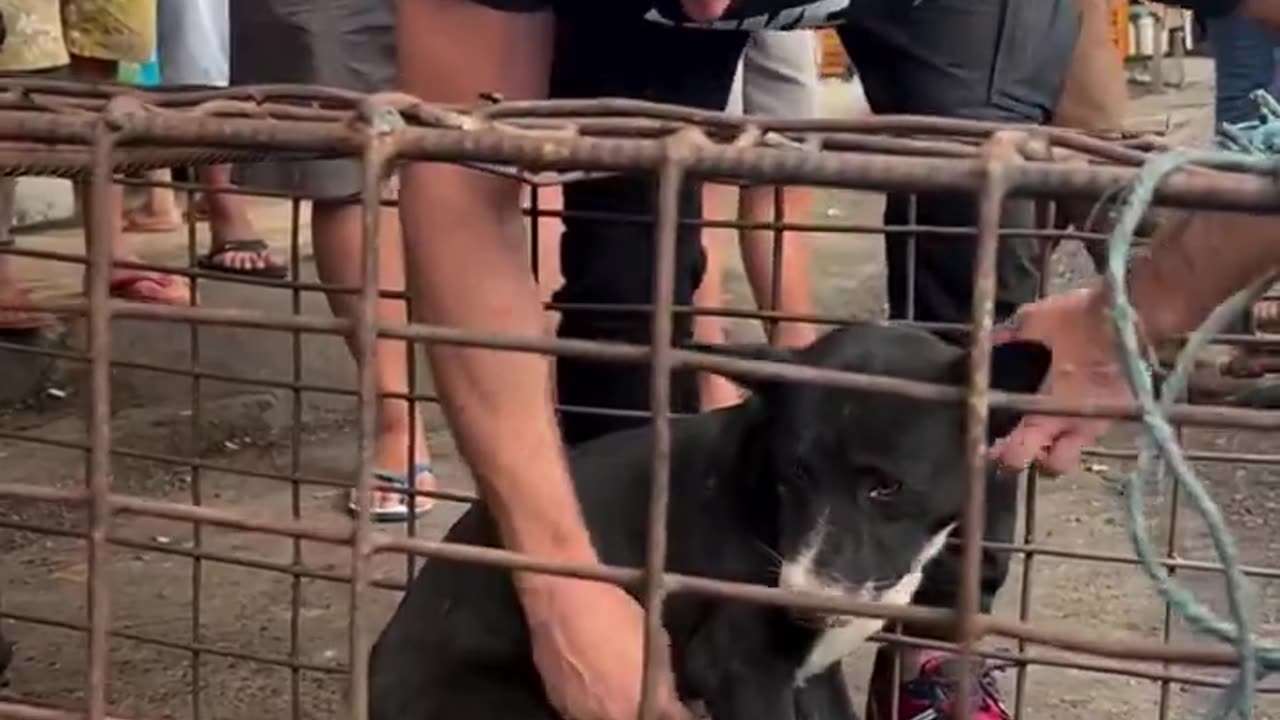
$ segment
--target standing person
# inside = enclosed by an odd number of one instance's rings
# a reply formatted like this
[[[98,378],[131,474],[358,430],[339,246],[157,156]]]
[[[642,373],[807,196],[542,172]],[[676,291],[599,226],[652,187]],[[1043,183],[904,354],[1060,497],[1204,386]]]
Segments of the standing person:
[[[813,118],[818,114],[816,36],[814,32],[761,31],[751,34],[737,69],[727,112],[776,118],[799,119]],[[808,241],[795,231],[786,231],[778,241],[772,229],[752,229],[739,231],[739,247],[746,275],[758,308],[796,315],[813,314],[813,305]],[[706,231],[703,240],[707,268],[692,301],[699,307],[717,307],[722,304],[724,259],[727,244],[717,231]],[[740,188],[737,217],[743,222],[766,223],[775,221],[775,186],[750,186]],[[736,403],[741,397],[737,387],[717,374],[699,373],[701,408],[712,409]],[[769,342],[779,346],[804,347],[817,336],[812,324],[789,321],[765,324]],[[783,219],[806,218],[810,208],[810,192],[803,187],[784,187],[783,192]],[[701,314],[693,320],[693,337],[701,342],[724,342],[724,318]],[[774,241],[782,244],[777,306],[773,306]],[[707,192],[714,204],[727,205],[729,187],[710,185]]]
[[[614,0],[400,0],[398,20],[401,88],[430,102],[469,103],[486,91],[514,100],[621,96],[715,110],[724,108],[749,30],[804,29],[833,23],[858,69],[872,110],[1039,123],[1049,119],[1078,30],[1074,8],[1058,0],[813,0]],[[590,563],[599,560],[576,507],[553,410],[550,360],[527,354],[436,345],[429,348],[443,406],[508,547],[548,559]],[[416,316],[427,322],[487,333],[542,335],[545,324],[528,266],[517,182],[439,163],[413,163],[403,169],[401,214],[409,247]],[[534,656],[551,699],[568,717],[619,720],[635,715],[641,664],[640,608],[619,588],[572,579],[518,573],[517,588],[529,622]],[[632,175],[575,183],[564,188],[563,285],[556,297],[566,303],[651,304],[653,282],[652,227],[601,219],[602,212],[652,215],[652,178]],[[920,320],[968,321],[972,298],[973,240],[920,233],[914,307]],[[649,369],[562,358],[555,365],[555,393],[564,405],[600,405],[629,409],[647,408]],[[1030,238],[1002,244],[997,307],[1002,316],[1036,295],[1038,280]],[[605,312],[564,312],[560,336],[649,343],[648,316]],[[903,672],[904,688],[892,687],[890,673],[877,673],[874,694],[909,710],[940,696],[949,679],[936,663],[922,663]],[[973,196],[934,194],[919,198],[918,224],[961,227],[974,225]],[[688,305],[700,279],[703,257],[696,227],[678,231],[675,303]],[[956,599],[959,553],[948,553],[931,566],[916,602],[950,607]],[[895,318],[908,314],[905,237],[888,239],[890,302]],[[563,440],[576,444],[629,424],[618,419],[563,413]],[[988,538],[1007,540],[1013,531],[1015,483],[998,483],[1010,492],[993,492]],[[1007,573],[1007,555],[987,552],[982,573],[985,608]],[[675,411],[697,408],[696,378],[681,372],[672,388]],[[1033,221],[1030,203],[1009,202],[1005,227],[1029,227]],[[693,184],[682,189],[680,217],[698,217],[700,188]],[[890,196],[885,220],[894,226],[905,223],[909,200]],[[982,692],[979,718],[1004,716],[998,695]],[[666,717],[685,717],[667,681],[660,702]],[[675,318],[676,342],[689,338],[690,320]],[[905,688],[929,690],[923,701]]]
[[[233,84],[312,83],[371,93],[393,87],[396,79],[393,0],[248,0],[231,4],[231,77]],[[319,276],[323,283],[350,287],[362,284],[362,210],[359,199],[362,180],[359,160],[327,160],[264,164],[245,168],[253,183],[285,191],[311,200],[311,231]],[[378,430],[374,450],[375,474],[378,481],[406,489],[431,490],[435,488],[423,423],[412,402],[384,396],[408,392],[410,371],[406,342],[382,339],[375,347],[377,389],[383,396],[378,404]],[[382,291],[396,291],[404,289],[403,247],[395,211],[385,211],[381,224],[379,274]],[[391,521],[408,518],[411,509],[403,493],[377,493],[371,511],[375,519]],[[348,292],[330,292],[327,297],[333,313],[352,320],[359,314],[358,296]],[[391,324],[406,323],[405,303],[399,299],[382,299],[378,306],[378,321]],[[417,502],[419,512],[431,507],[424,497]],[[355,336],[346,338],[353,353],[357,350]]]
[[[1128,81],[1122,53],[1112,42],[1111,12],[1113,0],[1077,0],[1081,24],[1079,37],[1053,118],[1055,125],[1094,132],[1113,133],[1123,131],[1128,103]],[[1080,230],[1099,231],[1105,229],[1096,217],[1094,227],[1084,227],[1094,213],[1096,202],[1092,200],[1069,199],[1061,201],[1058,219],[1063,226],[1071,224]],[[1084,241],[1085,248],[1097,271],[1105,267],[1105,241]]]
[[[1257,90],[1271,91],[1276,82],[1276,53],[1280,46],[1280,33],[1246,17],[1222,17],[1208,19],[1206,26],[1214,62],[1215,90],[1215,124],[1236,124],[1259,119],[1259,107],[1251,96]]]
[[[1280,33],[1252,19],[1244,17],[1220,17],[1207,20],[1206,27],[1214,61],[1215,91],[1215,125],[1244,123],[1260,119],[1259,105],[1250,95],[1259,90],[1273,91],[1276,82],[1276,53],[1280,46]],[[1251,318],[1247,312],[1234,319],[1224,330],[1229,333],[1245,334],[1250,332]],[[1250,354],[1250,347],[1232,350],[1242,356]]]
[[[172,174],[168,167],[144,171],[141,176],[150,183],[145,189],[144,199],[140,206],[124,210],[124,230],[129,233],[170,232],[180,228],[182,219],[174,190],[167,185],[172,182]],[[146,88],[153,88],[161,84],[160,65],[157,54],[153,52],[152,60],[144,64],[130,63],[120,63],[118,78],[120,82]]]
[[[162,82],[168,86],[225,87],[230,83],[230,17],[229,0],[158,0],[158,43]],[[211,190],[202,196],[201,208],[189,208],[190,213],[197,216],[201,210],[210,223],[210,250],[196,262],[203,269],[228,273],[280,278],[287,276],[287,266],[272,254],[267,244],[257,233],[249,213],[249,203],[244,196],[232,192],[232,169],[229,164],[199,167],[196,177]]]
[[[66,72],[71,78],[89,82],[114,83],[120,62],[147,63],[155,50],[156,0],[0,0],[0,12],[6,20],[7,38],[0,52],[0,71],[30,73]],[[185,277],[158,272],[112,267],[109,292],[117,299],[187,306],[191,300],[191,287]],[[123,187],[113,184],[108,199],[113,224],[107,230],[113,261],[138,261],[123,232]],[[29,302],[30,295],[14,275],[10,257],[0,253],[0,299],[14,303]],[[0,329],[18,330],[45,325],[51,320],[42,313],[0,311]],[[13,179],[0,180],[0,209],[6,211],[0,219],[0,231],[7,241],[13,218]],[[89,212],[81,212],[84,218],[92,217]]]

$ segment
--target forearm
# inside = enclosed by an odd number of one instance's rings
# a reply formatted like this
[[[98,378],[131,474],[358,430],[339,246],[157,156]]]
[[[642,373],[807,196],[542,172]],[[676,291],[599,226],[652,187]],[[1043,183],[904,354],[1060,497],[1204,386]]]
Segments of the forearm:
[[[1157,342],[1195,329],[1217,305],[1239,290],[1268,273],[1280,263],[1280,217],[1237,213],[1195,212],[1168,223],[1160,230],[1148,253],[1135,258],[1130,267],[1129,291],[1149,341]]]
[[[592,563],[595,557],[573,490],[553,410],[551,362],[547,356],[454,346],[431,345],[431,364],[445,414],[508,548],[557,559]],[[475,332],[532,337],[546,334],[546,324],[531,273],[518,200],[518,188],[506,181],[451,167],[419,165],[405,171],[402,197],[414,199],[401,205],[412,262],[414,296],[419,316],[426,322]]]

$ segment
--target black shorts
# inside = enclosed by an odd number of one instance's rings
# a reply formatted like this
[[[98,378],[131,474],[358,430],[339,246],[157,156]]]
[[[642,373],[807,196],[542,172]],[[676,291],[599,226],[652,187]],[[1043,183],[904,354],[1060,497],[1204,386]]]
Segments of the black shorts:
[[[879,113],[910,113],[1034,123],[1046,121],[1057,100],[1078,32],[1076,0],[851,0],[856,10],[837,30],[859,72],[872,109]],[[552,98],[623,97],[723,111],[749,32],[664,24],[645,19],[652,10],[666,19],[679,16],[678,0],[471,0],[503,12],[551,10],[557,15],[550,85]],[[562,336],[648,344],[651,327],[647,314],[594,308],[651,304],[654,265],[651,225],[601,219],[607,214],[650,215],[654,188],[650,177],[620,176],[565,185],[563,193],[566,213],[560,247],[563,283],[554,300],[579,307],[563,311],[558,331]],[[972,300],[973,244],[951,236],[934,238],[921,233],[914,257],[905,253],[905,239],[891,235],[886,246],[890,312],[901,318],[909,306],[917,319],[944,322],[967,321]],[[563,405],[638,410],[648,407],[649,368],[565,357],[556,362],[558,398]],[[1003,316],[1034,296],[1039,284],[1033,240],[1002,242],[997,283],[997,312]],[[676,246],[675,304],[688,305],[702,277],[704,261],[698,228],[681,225]],[[974,224],[971,196],[921,196],[917,211],[917,223],[961,228]],[[565,411],[561,417],[565,440],[573,444],[637,423],[636,418]],[[672,407],[681,412],[697,409],[697,390],[691,372],[678,371],[672,381]],[[807,2],[809,9],[843,6],[843,0],[737,0],[740,17],[753,18],[770,5]],[[699,217],[700,189],[690,182],[681,188],[680,217]],[[894,226],[907,222],[906,198],[889,196],[885,221]],[[1027,227],[1030,208],[1011,205],[1006,227]],[[673,319],[676,343],[690,337],[690,317],[682,314]],[[914,300],[909,300],[908,283],[914,282]]]

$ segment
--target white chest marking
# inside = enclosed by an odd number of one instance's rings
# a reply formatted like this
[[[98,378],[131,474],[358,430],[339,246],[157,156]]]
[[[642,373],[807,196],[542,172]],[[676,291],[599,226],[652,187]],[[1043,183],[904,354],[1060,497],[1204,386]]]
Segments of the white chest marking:
[[[784,563],[779,576],[779,586],[784,589],[827,595],[848,596],[863,602],[877,602],[901,606],[909,604],[921,582],[925,567],[942,549],[954,526],[949,526],[932,537],[912,560],[909,572],[887,587],[880,583],[869,582],[860,587],[853,588],[823,577],[813,564],[827,529],[824,520],[818,524],[804,548],[797,557]],[[835,616],[828,619],[831,624],[818,637],[795,678],[797,686],[854,652],[867,637],[881,629],[884,623],[882,619],[850,616]]]

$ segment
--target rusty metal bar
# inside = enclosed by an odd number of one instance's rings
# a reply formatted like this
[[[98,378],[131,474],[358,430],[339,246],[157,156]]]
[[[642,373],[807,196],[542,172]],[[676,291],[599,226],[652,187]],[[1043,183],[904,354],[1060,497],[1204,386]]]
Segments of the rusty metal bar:
[[[996,286],[998,235],[1005,198],[1005,165],[1016,156],[1017,135],[998,133],[992,136],[983,150],[987,173],[978,206],[978,232],[975,251],[973,300],[971,318],[973,329],[969,351],[968,396],[966,406],[966,461],[968,488],[962,525],[964,543],[958,605],[960,618],[957,630],[962,677],[969,678],[973,647],[979,637],[976,617],[980,614],[980,559],[982,534],[986,524],[987,431],[989,410],[986,399],[990,389],[991,343]],[[956,703],[962,718],[970,717],[971,684],[966,681],[959,684]]]
[[[87,477],[89,524],[87,605],[89,618],[88,661],[85,693],[88,720],[104,720],[107,715],[107,686],[109,671],[110,592],[107,575],[109,552],[107,538],[113,516],[110,501],[111,488],[110,377],[112,307],[108,304],[113,238],[111,230],[121,220],[114,216],[116,209],[111,201],[110,159],[121,132],[106,118],[96,121],[93,147],[94,167],[88,194],[86,240],[89,258],[87,286],[91,394],[86,414],[89,445]]]
[[[721,371],[749,377],[803,382],[820,385],[898,394],[918,399],[959,402],[967,398],[963,390],[949,386],[870,375],[825,370],[782,363],[735,359],[696,351],[672,350],[673,367]],[[418,341],[591,358],[609,362],[637,362],[647,357],[648,348],[621,343],[468,333],[451,328],[413,323],[400,326],[379,324],[378,333],[383,336]],[[145,318],[175,322],[200,322],[206,324],[336,334],[350,331],[353,323],[331,318],[283,318],[256,311],[230,309],[161,307],[112,301],[115,316]],[[1037,395],[1023,395],[994,391],[990,393],[991,406],[1041,414],[1132,419],[1141,416],[1132,403],[1110,401],[1064,402]],[[1266,430],[1280,429],[1280,415],[1264,411],[1179,404],[1174,406],[1169,417],[1180,422],[1204,426],[1221,426]]]
[[[89,623],[73,623],[7,615],[89,633],[88,718],[106,717],[107,639],[122,638],[184,650],[193,656],[192,714],[199,717],[200,655],[234,657],[290,668],[292,715],[301,716],[300,671],[348,673],[352,717],[361,718],[367,706],[367,629],[360,609],[369,588],[403,588],[401,580],[375,577],[370,566],[377,553],[403,553],[412,572],[414,557],[435,557],[600,580],[642,588],[646,609],[645,715],[651,717],[662,599],[671,592],[707,593],[736,600],[885,618],[955,632],[962,659],[994,656],[973,646],[984,633],[1018,640],[1019,685],[1015,713],[1021,715],[1027,664],[1043,664],[1130,675],[1167,683],[1219,685],[1218,679],[1174,673],[1170,664],[1232,665],[1236,658],[1225,646],[1084,637],[1070,629],[1030,625],[1032,558],[1045,556],[1134,564],[1132,556],[1046,547],[1036,544],[1034,479],[1028,479],[1027,524],[1022,544],[981,541],[984,476],[975,463],[984,450],[987,406],[1109,417],[1136,417],[1130,404],[1099,404],[1083,408],[990,391],[986,388],[996,243],[1002,236],[1069,237],[1067,231],[1000,229],[1000,205],[1007,197],[1091,196],[1125,180],[1160,142],[1151,138],[1107,139],[1054,130],[921,118],[881,117],[859,122],[743,123],[727,116],[619,100],[514,103],[469,107],[433,106],[393,94],[371,96],[287,86],[207,92],[144,93],[35,80],[0,90],[0,138],[0,174],[37,170],[93,178],[89,258],[22,249],[15,254],[88,263],[89,302],[49,304],[51,309],[88,317],[90,347],[87,358],[67,351],[32,352],[90,364],[89,442],[0,430],[0,437],[89,452],[88,487],[69,490],[0,483],[0,497],[57,503],[90,510],[88,533],[1,520],[0,526],[90,539]],[[694,367],[966,404],[969,493],[962,542],[965,559],[959,611],[895,608],[664,573],[671,369]],[[630,362],[649,361],[656,448],[645,568],[583,567],[541,561],[506,551],[384,535],[368,523],[370,468],[372,425],[378,397],[432,401],[415,392],[379,394],[370,369],[378,336],[414,341],[450,343]],[[964,191],[981,197],[969,394],[955,388],[728,359],[670,347],[674,307],[670,274],[677,225],[699,224],[770,229],[776,238],[792,228],[864,227],[851,224],[785,223],[780,196],[788,182],[890,191]],[[625,171],[660,173],[653,304],[610,308],[617,312],[651,312],[653,347],[489,336],[418,324],[385,325],[376,321],[378,299],[407,296],[378,288],[376,241],[380,207],[396,204],[379,196],[387,159],[396,156],[452,161],[530,180],[530,171],[507,168],[511,164],[560,172],[536,176],[543,182]],[[298,202],[293,201],[292,281],[252,283],[288,289],[294,299],[291,316],[222,309],[137,307],[107,300],[110,259],[103,249],[105,193],[117,168],[222,158],[353,157],[365,160],[363,282],[358,289],[299,282]],[[287,389],[295,401],[290,473],[275,473],[110,446],[109,373],[112,367],[184,374],[192,378],[193,430],[200,429],[201,382],[212,379]],[[264,657],[201,644],[200,567],[207,561],[246,566],[291,576],[291,632],[287,658]],[[192,642],[160,640],[113,630],[107,624],[106,552],[112,544],[187,557],[193,562]],[[354,395],[360,399],[360,468],[355,482],[302,477],[300,428],[306,391]],[[200,368],[199,331],[206,324],[288,331],[295,356],[291,381],[256,381]],[[307,666],[299,656],[302,578],[350,584],[350,660],[345,667]],[[772,223],[708,222],[678,217],[677,184],[687,172],[691,180],[726,177],[776,188]],[[108,336],[112,316],[188,324],[193,358],[185,370],[110,360]],[[1170,204],[1261,209],[1280,207],[1269,178],[1197,168],[1172,178],[1159,195]],[[202,506],[198,475],[212,469],[291,482],[291,519],[261,518]],[[193,474],[191,505],[113,494],[108,473],[111,457],[142,458],[189,466]],[[1020,618],[1016,621],[976,613],[977,554],[982,547],[1025,555]],[[302,383],[300,359],[303,332],[360,337],[358,388],[347,390]],[[213,551],[198,542],[205,524],[290,537],[294,559],[285,564]],[[110,527],[115,512],[193,523],[197,541],[194,548],[165,547],[121,536]],[[300,486],[303,482],[354,489],[363,508],[356,521],[305,522],[301,516]],[[1179,405],[1175,419],[1220,427],[1280,429],[1275,413]],[[301,316],[302,291],[360,292],[361,315],[353,322]],[[348,546],[352,553],[351,574],[304,567],[303,540]],[[1028,655],[1028,644],[1167,666],[1165,670]],[[1270,463],[1273,455],[1196,451],[1199,460]],[[913,205],[908,224],[894,231],[962,236],[974,229],[917,227]],[[711,314],[762,318],[774,323],[794,318],[783,313],[723,310]],[[379,110],[397,110],[408,127],[378,131]],[[1220,570],[1215,563],[1182,560],[1169,553],[1166,567]],[[1048,144],[1087,157],[1092,164],[1065,166]],[[879,640],[947,649],[958,646],[881,634]],[[783,248],[775,241],[772,296],[776,306]],[[26,705],[13,709],[14,717],[82,717],[81,713],[46,715]],[[1275,344],[1276,338],[1232,339],[1242,345]],[[473,501],[468,493],[410,494]],[[1255,577],[1280,577],[1280,569],[1250,568]],[[208,276],[181,268],[157,268],[198,279]],[[530,202],[535,228],[539,214],[536,186]],[[843,325],[848,319],[816,316],[808,320]],[[1106,457],[1128,457],[1129,451],[1100,450]],[[0,699],[0,716],[9,716],[10,704]],[[24,167],[23,154],[44,156]],[[799,147],[810,140],[821,153]]]
[[[678,136],[670,141],[669,156],[657,179],[657,201],[654,225],[654,266],[653,289],[655,307],[651,323],[652,356],[650,378],[650,409],[653,427],[651,481],[647,524],[646,561],[643,603],[645,612],[641,703],[639,713],[640,720],[656,720],[659,709],[657,693],[661,674],[666,666],[665,631],[662,624],[662,608],[666,592],[663,576],[667,554],[667,518],[670,487],[671,453],[671,432],[670,425],[672,368],[673,314],[677,225],[680,191],[684,177],[683,160],[688,139]]]
[[[723,597],[753,603],[833,613],[874,617],[945,630],[954,629],[959,615],[951,611],[919,607],[899,607],[737,583],[668,573],[665,580],[668,593],[687,592]],[[1229,666],[1237,662],[1231,649],[1221,645],[1170,645],[1133,638],[1118,640],[1083,636],[1071,631],[1034,626],[995,616],[980,615],[975,622],[977,634],[1026,639],[1029,643],[1120,659]],[[371,540],[374,552],[407,552],[461,562],[497,565],[523,571],[546,573],[633,586],[644,580],[643,570],[608,566],[586,566],[549,561],[511,551],[415,538],[394,538],[378,533]],[[298,538],[339,545],[351,545],[354,522],[298,522],[261,519],[207,507],[194,507],[114,494],[108,500],[115,512],[206,524]],[[76,504],[88,503],[86,492],[12,483],[0,486],[0,497],[20,498]]]
[[[841,186],[875,190],[973,191],[982,173],[980,159],[937,159],[864,153],[819,153],[763,147],[743,148],[707,143],[689,162],[692,175],[735,176],[748,181]],[[574,137],[560,130],[539,131],[464,120],[441,109],[427,109],[436,116],[448,116],[452,125],[478,129],[441,129],[437,127],[414,127],[405,132],[403,149],[407,158],[442,161],[517,164],[536,168],[615,171],[654,170],[661,164],[661,142],[600,137]],[[115,100],[131,100],[134,112],[116,112],[114,118],[136,143],[149,142],[164,146],[184,146],[204,140],[220,147],[349,155],[359,152],[360,142],[357,129],[337,123],[231,118],[179,112],[147,112],[139,100],[122,96]],[[1192,170],[1172,177],[1157,195],[1159,201],[1225,209],[1267,209],[1280,205],[1265,179],[1231,173]],[[1132,179],[1135,171],[1130,168],[1091,166],[1056,167],[1054,163],[1034,162],[1009,172],[1010,194],[1045,193],[1092,196]],[[88,144],[94,116],[3,109],[0,113],[0,139]],[[918,124],[940,126],[933,119],[893,118],[902,127]],[[1054,141],[1066,147],[1080,137],[1069,133]]]
[[[367,132],[362,160],[363,179],[362,192],[362,292],[356,334],[359,399],[358,463],[356,480],[357,516],[352,545],[352,577],[349,606],[349,716],[354,720],[365,720],[368,716],[368,675],[370,643],[368,639],[367,619],[362,612],[369,576],[369,564],[373,551],[371,508],[378,393],[375,354],[378,337],[377,316],[379,281],[379,230],[381,219],[381,198],[390,162],[394,155],[396,127],[381,114],[382,108],[370,104],[366,109]],[[405,502],[414,502],[412,494]]]

